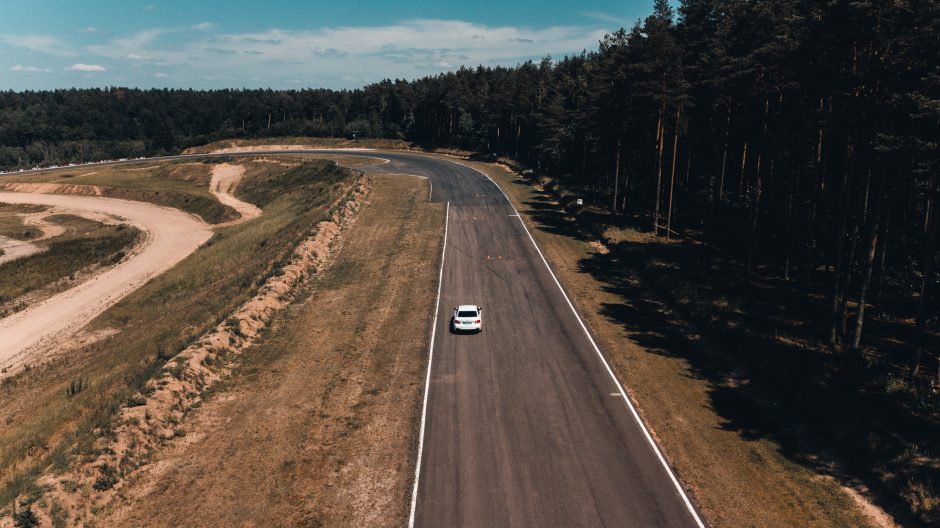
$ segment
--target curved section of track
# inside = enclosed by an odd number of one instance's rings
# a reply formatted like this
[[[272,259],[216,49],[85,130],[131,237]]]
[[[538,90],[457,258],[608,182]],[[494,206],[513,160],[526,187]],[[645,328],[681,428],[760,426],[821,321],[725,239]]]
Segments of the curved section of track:
[[[178,210],[140,202],[98,197],[1,192],[0,202],[54,206],[97,214],[104,213],[117,216],[145,233],[145,240],[128,259],[92,279],[27,309],[0,320],[0,365],[12,371],[33,358],[35,353],[49,349],[151,278],[168,269],[194,251],[212,235],[210,226],[194,216]]]
[[[210,192],[223,204],[233,208],[240,214],[240,218],[224,225],[232,225],[259,217],[262,213],[261,209],[253,204],[240,200],[234,196],[234,190],[240,182],[245,170],[245,166],[222,163],[213,166],[210,184]]]

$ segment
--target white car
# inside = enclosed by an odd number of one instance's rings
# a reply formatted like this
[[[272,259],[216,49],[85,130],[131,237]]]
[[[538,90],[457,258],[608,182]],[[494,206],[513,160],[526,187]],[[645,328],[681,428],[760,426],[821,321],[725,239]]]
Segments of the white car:
[[[452,321],[452,328],[454,332],[468,331],[473,331],[478,333],[482,331],[482,308],[474,305],[460,305],[454,309]]]

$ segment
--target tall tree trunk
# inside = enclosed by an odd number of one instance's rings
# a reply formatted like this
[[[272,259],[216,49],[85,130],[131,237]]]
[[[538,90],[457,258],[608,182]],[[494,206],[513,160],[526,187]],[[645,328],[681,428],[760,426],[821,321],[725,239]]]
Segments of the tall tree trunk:
[[[717,200],[719,203],[723,198],[723,193],[726,170],[730,129],[732,105],[729,99],[728,105],[728,109],[726,121],[726,128],[724,136],[724,141],[722,159],[722,163],[719,181]]]
[[[790,281],[791,257],[791,253],[793,241],[792,218],[794,190],[794,177],[791,176],[787,192],[786,220],[785,221],[786,231],[785,238],[784,281]]]
[[[810,198],[810,203],[807,209],[807,216],[806,225],[807,229],[806,238],[807,242],[805,247],[806,251],[805,274],[804,281],[807,286],[810,286],[815,275],[816,268],[815,257],[816,253],[815,226],[818,204],[819,189],[820,185],[818,181],[822,179],[818,177],[812,181],[812,190]]]
[[[681,113],[681,105],[677,105],[677,110],[674,135],[674,142],[671,165],[671,172],[669,193],[667,218],[666,235],[667,240],[669,240],[671,235],[671,224],[673,208],[673,199],[675,182],[679,129]]]
[[[746,172],[746,167],[748,151],[748,143],[746,140],[743,145],[739,183],[738,194],[739,198],[743,194]]]
[[[753,263],[755,250],[757,243],[758,224],[762,191],[762,179],[759,160],[758,160],[752,207],[750,231],[748,254],[746,266],[746,272],[749,276],[753,270]],[[771,160],[770,169],[770,179],[773,175],[773,160]]]
[[[827,173],[827,165],[824,161],[827,150],[824,140],[825,121],[828,115],[824,98],[820,96],[820,103],[819,110],[822,115],[822,122],[820,126],[815,154],[815,178],[812,189],[810,205],[808,213],[807,230],[806,263],[805,267],[806,271],[804,279],[807,286],[810,286],[815,275],[816,265],[816,256],[815,223],[817,213],[819,194],[824,192]]]
[[[663,126],[663,114],[666,106],[664,102],[659,113],[657,128],[657,156],[656,185],[655,200],[652,225],[654,236],[658,236],[658,225],[661,196],[662,164],[664,131]]]
[[[769,97],[765,97],[764,111],[762,128],[756,164],[755,184],[753,189],[750,233],[746,266],[746,272],[749,276],[753,270],[753,262],[754,254],[757,242],[757,231],[759,215],[760,201],[762,190],[762,181],[761,166],[765,145],[768,125],[769,109]],[[770,173],[770,178],[772,178],[773,168],[773,160],[771,160]]]
[[[876,252],[878,244],[879,232],[881,225],[882,212],[884,199],[884,182],[882,177],[879,186],[879,194],[877,199],[867,251],[866,271],[861,286],[858,302],[858,307],[856,317],[856,322],[851,347],[852,351],[859,351],[864,319],[866,298],[874,266]]]
[[[933,207],[933,197],[928,193],[927,200],[925,210],[925,215],[923,223],[923,232],[927,233],[931,218],[931,214]],[[930,184],[928,188],[931,189],[934,187],[934,180],[936,176],[932,174],[930,178]]]
[[[621,205],[621,210],[625,215],[627,211],[629,187],[630,174],[635,168],[635,152],[631,156],[630,170],[624,170],[624,185],[622,194]]]
[[[870,168],[867,172],[865,187],[865,192],[861,210],[859,214],[853,217],[853,227],[846,271],[841,296],[841,305],[840,309],[841,315],[839,331],[841,337],[847,337],[847,322],[848,318],[847,314],[848,292],[855,269],[855,260],[856,252],[860,238],[860,230],[862,225],[866,222],[869,215],[870,193],[872,176]]]
[[[879,252],[879,268],[876,288],[875,292],[875,299],[879,301],[882,299],[882,292],[886,263],[886,257],[888,245],[888,241],[890,232],[891,208],[891,199],[890,195],[886,198],[887,202],[885,206],[883,234],[881,238],[881,248]]]
[[[937,249],[938,235],[940,231],[940,221],[938,221],[935,209],[930,215],[931,220],[927,235],[923,266],[923,275],[919,300],[916,325],[917,346],[910,376],[912,382],[919,373],[923,354],[927,348],[928,342],[926,327],[927,318],[929,314],[930,298],[932,293],[933,271],[934,261]],[[940,189],[935,186],[932,192],[933,196],[931,203],[932,208],[936,209],[936,204]]]
[[[616,153],[615,169],[614,184],[612,206],[611,206],[613,214],[617,214],[618,187],[620,179],[620,174],[621,166],[620,168],[621,150],[621,139],[618,137]]]
[[[852,145],[850,140],[848,145],[849,155],[849,162],[843,177],[842,196],[842,203],[839,227],[837,233],[837,245],[834,263],[833,291],[831,313],[831,321],[829,341],[830,347],[834,349],[840,344],[838,334],[841,299],[843,276],[843,265],[847,224],[850,207],[852,184],[854,173],[852,169]]]
[[[848,291],[851,284],[854,270],[856,250],[858,245],[860,228],[863,221],[862,219],[867,215],[864,209],[859,214],[853,216],[853,225],[848,254],[846,262],[844,264],[843,282],[841,287],[838,326],[838,331],[840,342],[847,334],[846,326],[847,318]]]

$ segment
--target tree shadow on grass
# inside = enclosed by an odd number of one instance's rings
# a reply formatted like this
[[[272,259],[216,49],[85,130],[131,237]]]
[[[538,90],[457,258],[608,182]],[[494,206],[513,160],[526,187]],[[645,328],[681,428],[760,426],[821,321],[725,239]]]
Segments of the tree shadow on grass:
[[[529,217],[536,222],[540,229],[555,234],[583,241],[589,240],[587,234],[577,226],[570,216],[561,209],[556,202],[541,194],[536,194],[523,203],[530,208]]]
[[[620,243],[608,254],[595,254],[579,263],[580,271],[591,275],[622,302],[602,305],[601,315],[624,328],[636,343],[652,353],[682,359],[688,364],[691,375],[708,382],[711,406],[722,420],[722,428],[749,440],[768,439],[776,443],[783,457],[845,483],[865,483],[873,492],[878,503],[904,524],[917,525],[919,521],[902,495],[911,482],[940,484],[940,468],[936,463],[940,427],[935,415],[912,408],[909,401],[871,384],[871,366],[858,356],[828,353],[816,346],[816,337],[828,327],[828,301],[824,295],[812,296],[794,290],[791,283],[749,280],[733,262],[723,261],[701,245],[653,243],[639,244]]]

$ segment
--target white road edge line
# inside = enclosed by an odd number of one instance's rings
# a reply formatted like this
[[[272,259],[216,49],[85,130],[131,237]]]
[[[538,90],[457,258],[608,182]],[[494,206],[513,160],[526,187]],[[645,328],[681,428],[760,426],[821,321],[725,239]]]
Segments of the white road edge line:
[[[666,471],[688,510],[699,528],[706,528],[704,524],[662,453],[625,391],[622,385],[590,334],[585,324],[555,275],[532,235],[528,229],[522,217],[518,216],[520,222],[542,261],[581,327],[590,343],[611,377],[635,420],[641,427],[648,442],[653,449],[657,457]],[[488,175],[481,170],[466,164],[454,161],[481,174],[497,187],[503,195],[515,213],[519,215],[512,201],[502,188]]]
[[[445,216],[445,229],[440,268],[436,303],[431,333],[428,362],[419,435],[419,442],[417,459],[408,526],[410,528],[414,528],[415,517],[423,450],[423,445],[425,433],[427,410],[432,368],[434,345],[438,320],[444,264],[447,240],[449,219],[449,202],[447,202]]]

